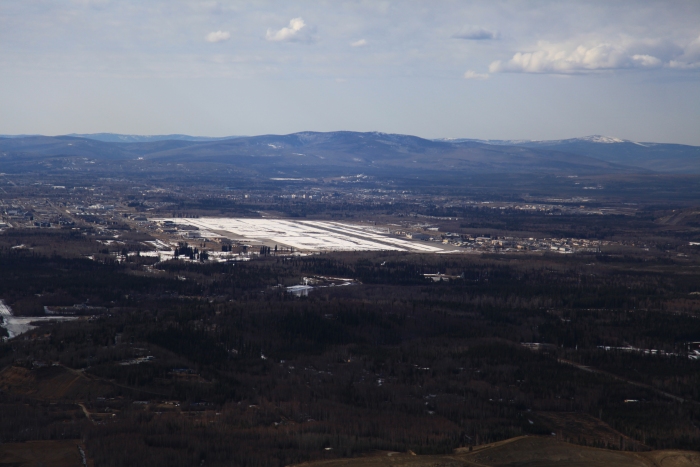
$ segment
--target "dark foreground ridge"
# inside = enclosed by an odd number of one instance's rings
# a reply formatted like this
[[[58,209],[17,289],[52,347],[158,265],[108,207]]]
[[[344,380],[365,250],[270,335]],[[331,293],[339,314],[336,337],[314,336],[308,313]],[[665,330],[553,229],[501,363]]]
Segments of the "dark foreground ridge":
[[[313,467],[431,467],[435,466],[456,467],[515,467],[526,466],[549,467],[569,466],[586,467],[606,467],[610,466],[625,467],[688,467],[700,465],[700,453],[690,451],[668,450],[633,453],[578,446],[557,440],[554,436],[547,438],[526,436],[506,440],[473,448],[460,448],[450,455],[430,455],[418,456],[414,453],[380,452],[370,456],[349,460],[339,460],[321,461],[301,465]]]

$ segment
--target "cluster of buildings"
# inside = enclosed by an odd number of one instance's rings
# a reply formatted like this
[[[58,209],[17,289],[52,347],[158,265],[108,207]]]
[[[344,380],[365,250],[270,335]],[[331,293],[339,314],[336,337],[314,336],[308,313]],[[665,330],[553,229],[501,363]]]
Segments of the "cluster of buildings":
[[[549,251],[559,253],[593,252],[595,253],[600,252],[601,246],[613,244],[608,241],[569,238],[544,238],[490,237],[468,237],[460,241],[460,246],[473,250],[484,251],[502,252],[523,251]],[[450,241],[446,239],[442,241]]]
[[[610,241],[573,238],[524,238],[508,236],[495,236],[487,235],[481,236],[448,232],[439,234],[438,228],[428,227],[417,231],[410,231],[398,230],[391,232],[395,235],[404,236],[410,239],[441,243],[445,245],[450,245],[476,252],[493,252],[544,251],[560,253],[592,252],[596,253],[600,252],[601,247],[615,244]]]

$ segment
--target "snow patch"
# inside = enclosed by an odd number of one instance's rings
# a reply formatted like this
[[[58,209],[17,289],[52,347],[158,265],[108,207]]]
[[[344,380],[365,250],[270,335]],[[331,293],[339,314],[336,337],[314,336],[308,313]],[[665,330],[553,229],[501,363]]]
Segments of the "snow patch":
[[[601,135],[594,135],[580,138],[577,140],[608,144],[617,143],[622,143],[627,141],[618,138],[605,136]]]

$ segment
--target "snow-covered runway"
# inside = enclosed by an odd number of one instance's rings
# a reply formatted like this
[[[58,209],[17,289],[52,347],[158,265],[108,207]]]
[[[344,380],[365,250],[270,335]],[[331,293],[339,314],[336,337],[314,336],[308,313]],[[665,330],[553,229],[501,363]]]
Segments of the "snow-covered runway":
[[[404,240],[370,231],[361,226],[327,221],[302,221],[283,219],[223,218],[200,218],[194,219],[172,218],[170,219],[151,219],[157,222],[171,221],[177,224],[183,224],[198,227],[202,236],[206,237],[212,232],[224,232],[234,237],[273,243],[305,251],[378,251],[383,250],[425,252],[442,252],[442,248],[421,242]]]

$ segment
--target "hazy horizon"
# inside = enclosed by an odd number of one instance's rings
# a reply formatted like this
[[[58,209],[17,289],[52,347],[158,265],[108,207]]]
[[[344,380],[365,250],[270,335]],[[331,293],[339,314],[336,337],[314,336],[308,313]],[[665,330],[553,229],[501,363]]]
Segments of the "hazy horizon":
[[[333,130],[327,131],[303,130],[298,132],[281,134],[277,133],[266,133],[246,135],[230,135],[216,136],[193,134],[176,133],[162,134],[132,134],[108,132],[82,133],[40,134],[42,133],[24,134],[0,134],[0,138],[15,138],[39,136],[54,137],[67,136],[88,138],[103,135],[107,136],[143,138],[157,138],[162,139],[168,136],[190,138],[203,142],[210,140],[218,140],[240,138],[249,138],[261,136],[287,136],[299,133],[322,133],[355,132],[351,130]],[[402,133],[389,133],[372,130],[358,133],[377,133],[419,137],[424,139],[436,141],[443,140],[469,140],[489,142],[510,141],[515,142],[530,142],[534,143],[538,142],[559,141],[594,138],[599,137],[617,139],[621,140],[615,142],[648,143],[675,144],[685,144],[683,143],[662,142],[647,140],[638,140],[638,141],[622,139],[609,135],[581,135],[564,138],[542,140],[536,139],[516,139],[496,138],[486,139],[463,137],[441,138],[425,138],[419,135],[414,135]],[[700,146],[691,144],[688,146]]]

